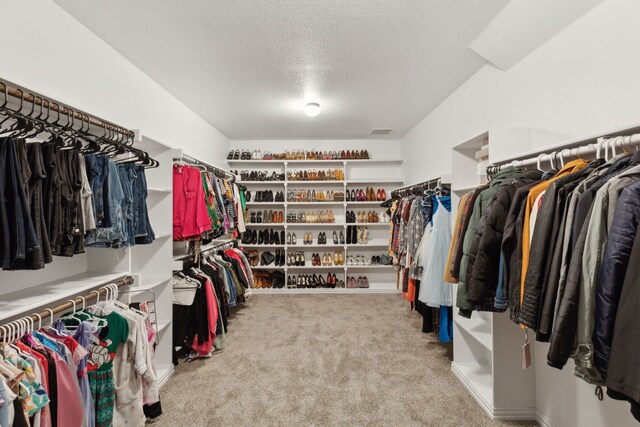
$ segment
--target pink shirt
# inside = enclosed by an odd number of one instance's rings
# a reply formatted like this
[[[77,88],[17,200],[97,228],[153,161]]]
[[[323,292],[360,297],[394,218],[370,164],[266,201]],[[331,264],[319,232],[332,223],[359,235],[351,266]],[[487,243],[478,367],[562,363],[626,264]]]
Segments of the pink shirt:
[[[173,232],[174,240],[180,240],[191,237],[199,236],[204,232],[212,229],[211,223],[207,209],[201,173],[198,169],[189,166],[181,165],[174,165],[173,170],[173,200],[174,204],[173,215]]]

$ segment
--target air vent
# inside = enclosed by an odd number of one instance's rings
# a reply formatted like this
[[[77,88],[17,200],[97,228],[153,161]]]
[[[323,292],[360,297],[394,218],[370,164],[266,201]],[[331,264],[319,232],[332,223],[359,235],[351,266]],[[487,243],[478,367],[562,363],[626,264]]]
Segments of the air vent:
[[[371,135],[387,135],[391,133],[393,129],[388,128],[386,129],[374,129],[371,131]]]

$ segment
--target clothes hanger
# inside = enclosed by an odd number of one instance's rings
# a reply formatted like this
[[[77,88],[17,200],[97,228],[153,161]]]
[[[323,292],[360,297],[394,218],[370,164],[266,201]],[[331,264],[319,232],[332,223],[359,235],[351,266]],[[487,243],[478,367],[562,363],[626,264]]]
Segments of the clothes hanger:
[[[541,168],[541,157],[545,155],[546,154],[542,153],[537,156],[536,166],[539,171],[543,173],[546,173],[546,171]]]

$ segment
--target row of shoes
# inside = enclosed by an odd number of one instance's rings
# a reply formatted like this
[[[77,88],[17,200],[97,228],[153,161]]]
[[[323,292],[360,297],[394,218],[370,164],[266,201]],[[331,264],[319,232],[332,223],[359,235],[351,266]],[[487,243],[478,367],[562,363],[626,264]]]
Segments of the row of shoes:
[[[254,288],[284,288],[285,284],[285,275],[283,271],[267,271],[263,270],[253,269],[252,271],[254,282]]]
[[[347,190],[346,195],[346,201],[378,201],[382,202],[387,199],[387,195],[385,190],[381,188],[376,191],[373,187],[367,187],[364,189],[357,189]]]
[[[287,160],[338,160],[361,159],[368,159],[370,158],[368,150],[352,150],[330,151],[300,150],[294,150],[290,151],[285,151],[285,156],[288,155]]]
[[[300,251],[295,251],[297,252],[292,252],[288,253],[287,258],[287,266],[305,266],[306,264],[306,256],[304,252]]]
[[[292,202],[341,202],[345,200],[345,193],[341,191],[319,191],[313,190],[291,189],[287,193],[287,201]]]
[[[240,175],[240,179],[243,181],[285,181],[285,173],[278,173],[274,171],[270,173],[267,171],[252,171],[244,170],[239,173],[238,174],[238,170],[231,171],[235,176]]]
[[[369,231],[367,226],[347,226],[347,230],[346,241],[347,244],[368,244]]]
[[[243,233],[243,238],[241,239],[241,243],[247,245],[257,244],[260,245],[284,245],[285,239],[285,234],[284,230],[280,231],[274,231],[274,229],[270,229],[258,230],[252,229],[254,230],[248,230]]]
[[[328,273],[326,280],[323,275],[309,274],[292,275],[287,278],[287,288],[345,288],[345,283],[342,279],[337,279],[335,273]]]
[[[330,266],[335,265],[337,266],[344,265],[345,261],[345,256],[343,250],[338,250],[334,252],[333,256],[329,253],[323,253],[321,257],[319,253],[312,253],[312,266]]]
[[[392,265],[392,257],[388,255],[383,255],[378,256],[374,254],[369,261],[364,255],[355,255],[357,256],[350,255],[347,260],[347,265],[355,266],[360,265]]]
[[[255,212],[256,211],[248,211],[249,216],[249,220],[248,222],[253,224],[260,223],[284,223],[284,211],[267,210]]]
[[[260,266],[268,266],[272,264],[277,267],[284,266],[285,262],[285,249],[276,249],[275,255],[268,251],[263,252],[260,257]]]
[[[366,276],[360,276],[356,279],[355,277],[348,276],[346,282],[346,287],[349,288],[369,288],[369,282]]]
[[[313,170],[309,170],[287,171],[287,180],[290,181],[345,181],[345,175],[343,169],[335,168],[337,169],[319,170],[320,171]]]
[[[297,213],[294,211],[287,213],[287,223],[334,223],[336,219],[333,213],[333,210],[321,210],[319,211],[301,212]]]
[[[342,230],[339,233],[333,230],[333,244],[345,244],[345,238]],[[303,244],[308,245],[313,245],[313,232],[305,232],[303,239]],[[318,235],[317,244],[322,245],[327,244],[327,239],[326,232],[320,232]],[[293,240],[296,240],[295,233],[293,233]],[[289,238],[289,234],[287,237]]]
[[[346,223],[376,223],[380,222],[380,217],[376,211],[359,211],[356,215],[355,211],[346,211]]]
[[[256,191],[255,196],[253,201],[257,203],[261,203],[284,202],[284,192],[275,191],[275,195],[272,190],[264,190],[262,191]],[[250,191],[245,191],[245,199],[247,202],[251,202],[252,195]]]

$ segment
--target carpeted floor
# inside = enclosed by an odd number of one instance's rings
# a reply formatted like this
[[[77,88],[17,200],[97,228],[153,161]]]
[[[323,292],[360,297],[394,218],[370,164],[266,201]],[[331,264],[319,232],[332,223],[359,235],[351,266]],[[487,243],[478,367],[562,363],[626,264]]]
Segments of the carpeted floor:
[[[351,295],[320,294],[316,295],[256,295],[231,320],[226,349],[207,360],[180,365],[161,393],[164,414],[156,426],[310,426],[475,426],[537,425],[533,423],[511,423],[491,421],[451,371],[445,348],[432,336],[420,332],[420,322],[398,295],[387,294]]]

